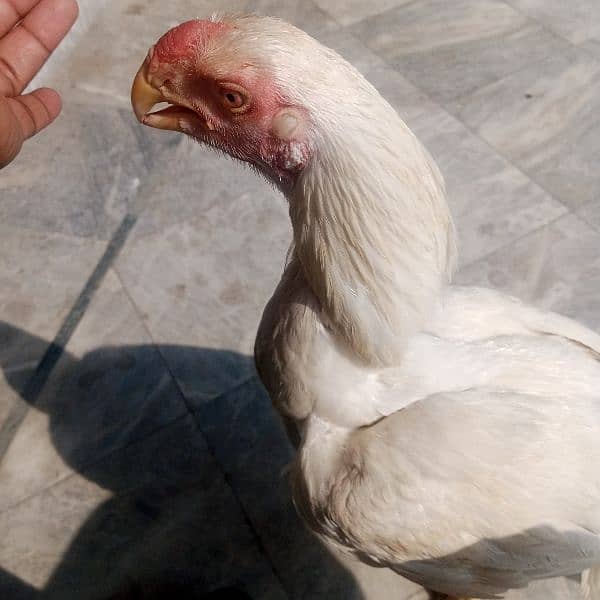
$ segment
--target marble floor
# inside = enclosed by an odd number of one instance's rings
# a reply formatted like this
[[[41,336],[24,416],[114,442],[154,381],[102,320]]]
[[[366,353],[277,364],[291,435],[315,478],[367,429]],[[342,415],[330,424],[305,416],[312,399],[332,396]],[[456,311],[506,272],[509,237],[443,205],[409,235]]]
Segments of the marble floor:
[[[600,328],[600,10],[598,0],[282,0],[82,0],[79,25],[37,81],[59,87],[65,100],[64,115],[49,129],[28,144],[17,161],[0,173],[0,599],[195,598],[226,585],[259,600],[392,600],[425,599],[423,590],[393,574],[354,563],[329,551],[308,534],[294,513],[282,472],[292,452],[255,374],[250,355],[260,313],[279,276],[290,234],[284,201],[249,171],[178,137],[138,126],[127,102],[130,82],[149,45],[173,23],[215,11],[251,11],[282,16],[346,56],[381,90],[435,156],[444,174],[461,241],[460,282],[491,285]],[[577,582],[562,578],[507,595],[512,600],[577,598]]]

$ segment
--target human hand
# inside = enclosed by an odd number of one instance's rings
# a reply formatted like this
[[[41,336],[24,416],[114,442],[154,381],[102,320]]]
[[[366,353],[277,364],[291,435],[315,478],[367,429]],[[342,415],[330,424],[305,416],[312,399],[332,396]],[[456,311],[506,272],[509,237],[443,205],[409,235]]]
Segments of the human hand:
[[[76,0],[0,0],[0,169],[11,162],[19,152],[24,142],[52,122],[61,111],[61,99],[56,91],[46,88],[40,88],[28,94],[22,94],[24,89],[67,33],[77,18],[78,8]]]

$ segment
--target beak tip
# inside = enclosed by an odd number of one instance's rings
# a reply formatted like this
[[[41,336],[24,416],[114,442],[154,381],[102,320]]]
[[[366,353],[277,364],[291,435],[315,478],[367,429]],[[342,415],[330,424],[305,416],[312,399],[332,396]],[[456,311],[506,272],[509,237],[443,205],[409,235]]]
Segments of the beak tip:
[[[140,68],[133,81],[131,92],[131,102],[134,114],[140,123],[145,124],[146,117],[148,112],[154,105],[163,100],[161,92],[153,87],[148,80],[148,66],[146,60]]]

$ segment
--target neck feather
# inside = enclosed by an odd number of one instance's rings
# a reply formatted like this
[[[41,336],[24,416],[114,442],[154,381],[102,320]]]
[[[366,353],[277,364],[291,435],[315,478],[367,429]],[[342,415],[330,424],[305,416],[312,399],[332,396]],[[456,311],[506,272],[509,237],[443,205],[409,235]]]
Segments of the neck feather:
[[[401,356],[406,340],[422,328],[441,295],[443,286],[449,281],[455,259],[454,228],[446,201],[442,177],[429,155],[387,103],[380,99],[380,118],[373,118],[373,104],[368,105],[363,116],[357,106],[343,128],[330,127],[328,134],[319,141],[314,160],[288,195],[294,235],[295,251],[310,287],[320,301],[327,324],[363,361],[378,365],[395,364]]]

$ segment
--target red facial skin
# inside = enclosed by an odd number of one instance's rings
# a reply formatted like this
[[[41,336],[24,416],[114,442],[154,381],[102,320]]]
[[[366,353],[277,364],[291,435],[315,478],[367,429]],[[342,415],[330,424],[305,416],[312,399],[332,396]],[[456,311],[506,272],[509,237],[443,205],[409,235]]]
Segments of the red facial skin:
[[[168,64],[188,59],[196,52],[201,51],[203,42],[208,43],[212,37],[228,29],[229,26],[221,22],[215,22],[203,20],[192,20],[184,23],[170,30],[161,37],[155,47],[155,51],[160,62]]]
[[[310,158],[310,149],[307,139],[308,112],[303,108],[291,106],[264,72],[241,60],[238,68],[225,75],[212,73],[209,66],[202,61],[202,49],[207,48],[214,38],[231,28],[230,24],[208,21],[189,21],[171,30],[159,40],[150,54],[149,75],[170,102],[193,110],[179,119],[181,130],[198,140],[220,149],[236,158],[250,163],[283,188],[291,187]],[[274,119],[282,109],[292,110],[299,119],[299,127],[284,140],[273,131]],[[228,92],[237,92],[247,101],[241,109],[233,110],[226,100]]]

